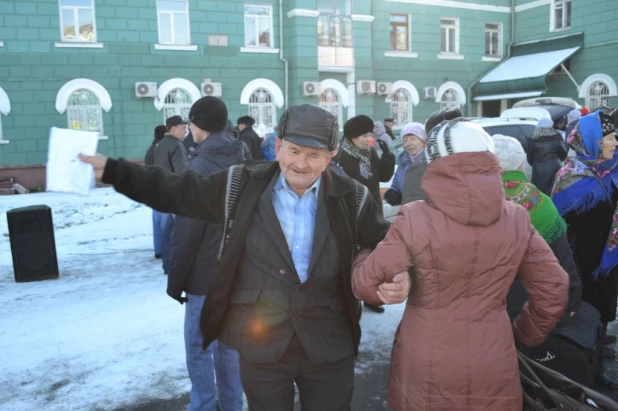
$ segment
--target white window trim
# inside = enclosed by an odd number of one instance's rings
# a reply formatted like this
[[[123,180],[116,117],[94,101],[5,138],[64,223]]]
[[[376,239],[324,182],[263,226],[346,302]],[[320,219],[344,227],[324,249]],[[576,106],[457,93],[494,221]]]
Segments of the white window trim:
[[[352,21],[359,22],[368,22],[370,23],[374,21],[375,20],[375,16],[371,15],[363,15],[353,14],[351,15]]]
[[[550,6],[550,32],[560,32],[564,31],[569,30],[572,28],[572,23],[569,27],[557,28],[555,26],[556,21],[555,20],[555,15],[556,3],[559,1],[562,3],[569,2],[571,2],[571,12],[573,9],[573,5],[571,0],[555,0],[551,0]],[[565,13],[565,11],[562,12]],[[572,14],[571,17],[572,19]]]
[[[251,81],[246,84],[243,89],[241,93],[240,100],[240,104],[244,105],[248,105],[250,101],[250,98],[254,91],[260,88],[267,90],[271,95],[273,97],[273,101],[279,109],[284,106],[284,99],[283,92],[277,84],[271,80],[263,78],[259,78]]]
[[[61,0],[58,1],[59,12],[60,36],[61,42],[57,42],[56,44],[60,43],[63,44],[70,43],[93,44],[101,44],[97,42],[97,31],[96,18],[95,1],[91,0],[91,7],[77,6],[61,6]],[[63,26],[63,10],[73,10],[76,24],[76,30],[80,31],[78,27],[77,10],[81,9],[92,9],[93,27],[93,32],[94,38],[92,42],[88,41],[84,41],[77,38],[79,34],[77,31],[76,40],[64,39]]]
[[[401,15],[407,15],[407,29],[408,45],[407,43],[408,48],[406,51],[389,49],[385,52],[385,56],[390,57],[400,57],[396,54],[407,54],[411,55],[416,54],[416,57],[412,57],[408,56],[408,58],[414,58],[418,57],[418,53],[412,52],[412,38],[411,34],[412,30],[411,23],[411,14],[407,13],[389,13],[389,29],[390,27],[390,17],[392,14]],[[387,55],[387,53],[391,54],[393,55]],[[391,46],[392,48],[392,43]]]
[[[584,99],[588,97],[588,92],[593,83],[598,81],[603,82],[608,85],[609,91],[609,96],[612,97],[618,96],[618,87],[615,81],[609,76],[605,74],[599,73],[595,73],[586,78],[581,85],[579,90],[578,97]]]
[[[155,44],[154,47],[155,50],[162,50],[181,51],[197,51],[197,45],[184,45],[164,44]]]
[[[64,114],[68,106],[69,97],[76,91],[80,89],[85,89],[93,93],[98,99],[102,109],[108,113],[112,106],[112,101],[110,96],[106,89],[102,85],[95,81],[84,78],[78,78],[65,83],[58,92],[56,99],[55,107],[59,114]],[[107,140],[109,136],[100,135],[98,140]]]
[[[0,116],[3,115],[8,116],[11,110],[11,106],[9,98],[6,92],[0,87]],[[0,128],[0,145],[9,143],[9,141],[3,138],[4,134]],[[0,127],[2,127],[2,124],[0,120]]]
[[[4,42],[2,41],[0,41],[0,47],[4,47]]]
[[[307,17],[316,18],[319,16],[320,12],[316,10],[306,9],[292,9],[287,13],[287,17],[291,19],[291,18],[298,17]]]
[[[247,40],[245,36],[244,43],[244,47],[241,47],[246,49],[253,48],[262,50],[267,49],[274,49],[274,19],[273,8],[272,4],[249,3],[245,3],[244,7],[250,6],[259,7],[264,7],[268,8],[269,12],[270,26],[270,47],[257,46],[249,46],[246,44]],[[257,32],[259,29],[259,25],[256,25],[256,40],[259,44],[259,36]],[[243,29],[246,22],[247,15],[243,12]],[[249,15],[253,16],[257,22],[257,16]]]
[[[341,103],[343,107],[348,107],[349,99],[349,90],[344,84],[337,80],[333,79],[325,79],[320,82],[320,86],[321,90],[325,90],[330,88],[336,91],[341,99]],[[339,125],[343,128],[343,123]]]
[[[391,86],[393,91],[400,89],[404,89],[410,94],[413,105],[416,106],[420,103],[420,97],[418,92],[416,88],[413,84],[408,81],[402,80],[397,81],[393,82]],[[385,98],[388,99],[389,95]]]
[[[447,90],[452,89],[457,92],[458,101],[461,107],[465,106],[467,101],[465,91],[461,85],[453,81],[449,81],[442,84],[438,89],[436,94],[435,103],[441,104],[442,97]]]
[[[273,54],[277,54],[281,51],[280,50],[279,48],[275,48],[253,47],[241,47],[239,52],[248,53],[254,53]]]
[[[455,52],[444,51],[440,51],[440,55],[445,56],[461,56],[460,51],[460,19],[452,17],[441,17],[440,24],[440,32],[444,26],[451,28],[453,27],[450,25],[442,25],[442,19],[446,19],[455,21]],[[461,60],[464,58],[446,58],[449,59]],[[447,39],[448,41],[448,34]],[[441,32],[440,35],[441,37]]]
[[[158,45],[163,46],[191,46],[191,31],[190,27],[189,0],[182,0],[185,5],[186,18],[187,30],[187,44],[178,44],[174,42],[175,38],[174,25],[174,21],[173,16],[178,12],[174,12],[166,11],[160,12],[158,6],[158,2],[155,0],[156,4],[157,14],[158,36]],[[171,32],[172,42],[166,43],[161,41],[161,30],[160,17],[161,13],[170,15],[170,28]]]
[[[487,32],[487,24],[493,24],[498,26],[498,39],[499,55],[492,55],[490,56],[486,55],[482,56],[488,59],[495,59],[493,60],[482,60],[485,61],[498,61],[502,60],[503,54],[503,24],[500,22],[493,22],[489,21],[491,22],[485,22],[485,28],[484,32],[485,36]],[[490,31],[494,32],[494,30]],[[497,59],[499,60],[494,60]]]
[[[172,78],[162,83],[157,90],[157,97],[153,99],[154,107],[159,111],[163,110],[166,96],[173,90],[179,88],[187,92],[191,97],[193,104],[202,97],[199,88],[194,84],[188,80],[181,78]]]
[[[384,56],[386,57],[407,58],[418,58],[418,53],[416,52],[410,52],[391,50],[387,50],[389,51],[385,51]]]
[[[104,44],[103,43],[93,42],[92,43],[88,42],[55,42],[54,45],[55,48],[103,48]]]
[[[465,56],[464,55],[456,54],[448,54],[444,53],[446,54],[439,54],[437,55],[437,59],[444,60],[464,60],[465,58]]]

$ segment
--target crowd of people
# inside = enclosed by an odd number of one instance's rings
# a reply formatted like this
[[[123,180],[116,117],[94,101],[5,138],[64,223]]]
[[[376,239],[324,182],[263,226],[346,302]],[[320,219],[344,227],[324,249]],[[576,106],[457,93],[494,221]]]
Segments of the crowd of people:
[[[184,326],[187,366],[192,385],[189,410],[242,410],[244,391],[251,411],[292,411],[297,386],[302,410],[349,410],[354,386],[354,363],[359,350],[361,301],[370,309],[382,313],[384,304],[408,303],[394,338],[387,403],[395,410],[522,410],[522,399],[517,348],[539,361],[552,335],[571,324],[591,323],[599,329],[594,372],[598,385],[617,390],[618,383],[604,371],[600,360],[617,354],[608,348],[617,338],[607,333],[607,324],[615,320],[618,291],[618,158],[615,154],[617,119],[600,110],[582,116],[570,115],[563,134],[552,124],[540,121],[534,135],[524,141],[501,135],[491,136],[456,110],[442,110],[431,115],[425,123],[409,123],[400,130],[404,151],[394,156],[392,127],[361,114],[346,121],[341,140],[336,116],[314,105],[292,106],[284,112],[274,134],[262,140],[252,129],[254,119],[242,116],[232,128],[224,102],[207,96],[192,105],[187,124],[178,116],[167,119],[165,129],[158,126],[144,166],[100,155],[79,157],[94,167],[97,177],[128,197],[152,207],[155,250],[168,277],[168,295],[186,306]],[[402,206],[392,225],[382,216],[382,202]],[[382,199],[379,183],[394,180]],[[532,166],[532,181],[525,173],[527,162]],[[560,358],[562,366],[574,359]],[[597,317],[582,314],[593,310]]]

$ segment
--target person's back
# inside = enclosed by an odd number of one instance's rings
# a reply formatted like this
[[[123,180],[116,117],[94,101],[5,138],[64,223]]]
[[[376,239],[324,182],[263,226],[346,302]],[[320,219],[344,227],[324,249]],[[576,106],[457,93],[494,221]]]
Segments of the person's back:
[[[528,161],[532,168],[532,177],[531,182],[544,193],[547,195],[551,195],[556,172],[560,169],[562,161],[566,159],[568,152],[564,140],[560,134],[548,124],[544,124],[542,119],[529,140],[527,155]]]
[[[380,273],[396,272],[411,266],[416,286],[415,293],[409,298],[394,346],[391,362],[391,379],[389,385],[389,405],[397,411],[478,409],[487,410],[520,411],[522,407],[518,366],[513,335],[524,345],[534,345],[543,341],[564,311],[569,280],[545,242],[533,229],[525,208],[504,201],[498,159],[490,152],[491,142],[484,151],[479,143],[461,143],[472,136],[461,135],[458,143],[438,145],[429,140],[426,147],[429,163],[421,185],[430,200],[404,205],[386,238],[366,261],[354,270],[353,285],[357,298],[369,298],[373,282],[382,279]],[[505,296],[518,272],[530,295],[530,301],[513,325],[506,312]]]
[[[154,155],[154,165],[162,168],[168,171],[179,173],[183,171],[187,163],[187,156],[185,148],[182,142],[186,134],[186,125],[180,116],[172,116],[166,120],[167,132],[156,147]]]

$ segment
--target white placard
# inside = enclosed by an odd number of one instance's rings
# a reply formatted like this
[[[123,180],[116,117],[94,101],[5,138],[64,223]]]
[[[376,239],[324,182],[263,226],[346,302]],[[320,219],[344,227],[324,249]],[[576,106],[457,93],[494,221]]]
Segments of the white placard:
[[[79,161],[78,154],[92,155],[96,153],[99,136],[98,132],[89,132],[51,127],[50,132],[48,158],[46,170],[46,191],[53,191],[79,194],[85,196],[89,194],[90,188],[94,186],[94,170],[92,166]]]

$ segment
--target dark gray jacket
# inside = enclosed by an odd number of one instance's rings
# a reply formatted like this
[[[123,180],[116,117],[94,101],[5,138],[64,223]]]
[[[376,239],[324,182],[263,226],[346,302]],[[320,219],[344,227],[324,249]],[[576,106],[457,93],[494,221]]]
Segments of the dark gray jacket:
[[[179,173],[183,171],[187,163],[187,156],[185,148],[182,142],[169,134],[166,134],[156,147],[154,157],[154,165],[161,167],[166,170],[172,172]]]
[[[218,271],[218,254],[222,233],[222,229],[220,225],[181,216],[176,216],[172,237],[170,267],[167,293],[174,298],[179,298],[184,290],[188,294],[206,295],[212,284]],[[242,143],[227,132],[213,134],[195,148],[193,152],[189,154],[189,162],[186,169],[198,171],[202,176],[207,177],[216,172],[243,162],[243,152]]]
[[[421,188],[421,182],[427,166],[424,154],[417,158],[417,160],[411,163],[407,169],[403,184],[402,197],[401,205],[403,205],[415,201],[422,200],[427,201],[427,196]]]

